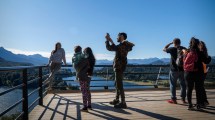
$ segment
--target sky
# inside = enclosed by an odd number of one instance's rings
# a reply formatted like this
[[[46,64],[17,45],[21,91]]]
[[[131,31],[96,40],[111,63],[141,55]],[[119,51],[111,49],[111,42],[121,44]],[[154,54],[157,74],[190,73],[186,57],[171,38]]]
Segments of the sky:
[[[126,32],[128,36],[127,40],[135,44],[133,50],[129,53],[128,58],[133,59],[150,58],[154,57],[163,58],[170,57],[169,54],[163,52],[162,50],[166,44],[170,43],[175,38],[180,38],[183,46],[188,47],[190,38],[194,36],[205,42],[208,48],[209,55],[215,56],[215,0],[0,0],[0,46],[1,46],[15,53],[20,53],[28,55],[38,53],[46,57],[50,57],[50,52],[54,49],[56,41],[61,43],[66,52],[67,61],[71,61],[74,46],[79,45],[83,48],[87,47],[91,47],[97,59],[106,59],[111,60],[114,56],[114,52],[107,51],[105,45],[105,34],[108,32],[116,44],[118,44],[116,40],[118,32]]]

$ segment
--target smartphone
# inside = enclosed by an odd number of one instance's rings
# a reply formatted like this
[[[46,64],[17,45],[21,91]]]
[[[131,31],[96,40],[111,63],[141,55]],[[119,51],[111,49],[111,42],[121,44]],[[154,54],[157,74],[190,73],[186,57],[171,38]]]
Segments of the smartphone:
[[[110,36],[110,34],[108,33],[105,34],[108,36]]]

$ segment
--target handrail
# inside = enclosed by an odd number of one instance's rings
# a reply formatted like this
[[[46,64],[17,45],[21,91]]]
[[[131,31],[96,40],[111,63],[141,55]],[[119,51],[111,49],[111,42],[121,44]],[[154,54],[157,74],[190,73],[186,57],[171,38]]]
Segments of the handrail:
[[[36,78],[31,80],[26,83],[29,84],[30,84],[34,82],[39,80],[39,77]]]
[[[27,95],[30,96],[39,90],[40,88],[38,86],[38,88],[34,90],[30,93]]]
[[[16,89],[22,87],[22,99],[17,102],[13,105],[8,108],[1,113],[0,112],[0,117],[7,113],[8,112],[21,103],[22,103],[22,110],[21,115],[20,113],[16,119],[20,119],[18,118],[22,117],[22,119],[28,120],[28,112],[29,108],[33,106],[39,99],[39,105],[42,105],[43,103],[43,94],[41,94],[42,92],[42,77],[43,79],[42,72],[42,68],[47,66],[21,66],[19,67],[0,67],[0,72],[17,71],[22,71],[22,79],[23,83],[14,87],[4,91],[0,93],[0,97],[1,96],[15,90]],[[30,69],[39,69],[39,76],[33,79],[28,81],[28,75],[27,70]],[[32,95],[33,94],[38,91],[39,89],[39,96],[29,107],[28,104],[28,97]],[[37,88],[30,93],[28,95],[28,85],[34,83],[32,82],[39,81],[38,88]]]
[[[10,92],[14,90],[23,86],[23,84],[19,84],[21,85],[18,85],[14,87],[4,91],[0,93],[0,97],[1,96]]]
[[[22,99],[18,101],[14,104],[9,107],[4,111],[1,113],[0,112],[0,116],[2,116],[8,112],[22,102],[23,102],[24,99]]]
[[[21,70],[35,68],[44,67],[46,66],[18,66],[14,67],[0,67],[0,71],[14,71]]]
[[[5,110],[1,113],[0,112],[0,117],[8,112],[19,104],[22,103],[23,109],[21,113],[17,118],[23,117],[23,119],[28,120],[28,110],[38,101],[39,101],[39,105],[43,105],[43,98],[46,93],[47,95],[48,89],[44,89],[44,91],[43,92],[43,88],[47,85],[49,81],[43,81],[43,80],[46,76],[47,78],[49,74],[43,75],[42,70],[42,68],[46,68],[48,66],[20,66],[18,67],[0,67],[0,72],[17,71],[22,71],[23,77],[22,76],[23,82],[23,83],[14,87],[4,91],[0,93],[0,96],[2,96],[18,88],[23,87],[23,95],[22,99],[17,102]],[[127,67],[149,67],[160,68],[159,71],[155,72],[131,72],[127,71],[123,74],[149,74],[153,75],[154,74],[158,74],[158,76],[154,84],[150,85],[123,85],[128,87],[131,86],[152,86],[156,87],[158,83],[158,80],[160,80],[159,75],[164,74],[170,74],[166,72],[161,72],[161,67],[164,68],[166,68],[170,66],[168,65],[127,65]],[[108,78],[104,80],[91,80],[94,81],[108,81],[109,74],[114,74],[114,73],[109,71],[109,68],[112,68],[112,65],[95,65],[95,67],[105,67],[107,68],[107,72],[97,73],[94,74],[100,75],[104,75]],[[39,75],[35,78],[31,80],[28,81],[28,76],[29,78],[27,71],[30,69],[38,69],[39,71]],[[30,93],[28,95],[28,85],[36,81],[37,81],[38,81],[38,87]],[[29,105],[28,104],[28,97],[38,91],[39,92],[39,96]],[[101,86],[90,86],[93,87],[104,87],[104,89],[108,89],[108,84]],[[209,72],[209,74],[214,72],[215,65],[208,65],[208,67],[212,67],[213,68],[212,72]],[[62,67],[72,67],[72,65],[62,65]],[[69,75],[67,74],[60,74],[63,75]],[[71,80],[66,80],[69,81],[73,81]],[[55,86],[58,87],[62,87],[60,86]],[[143,79],[142,79],[140,80],[145,80]],[[113,86],[112,86],[110,87],[115,87]]]
[[[0,67],[0,71],[14,71],[15,69],[15,71],[19,70],[28,69],[34,68],[38,68],[43,67],[41,68],[47,67],[49,66],[17,66],[15,67]],[[136,65],[129,64],[125,66],[128,67],[169,67],[169,65],[168,64],[164,65],[153,65],[149,64],[137,65]],[[113,67],[113,65],[95,65],[95,67]],[[215,64],[209,64],[206,66],[211,67],[215,67]],[[62,67],[72,67],[72,65],[62,65]]]

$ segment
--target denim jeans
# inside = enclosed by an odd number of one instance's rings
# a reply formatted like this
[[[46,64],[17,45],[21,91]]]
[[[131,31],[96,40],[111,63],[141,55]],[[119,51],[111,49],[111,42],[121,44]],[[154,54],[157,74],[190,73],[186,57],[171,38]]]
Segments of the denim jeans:
[[[176,94],[176,90],[177,80],[179,80],[181,90],[181,94],[180,95],[183,100],[185,100],[186,94],[186,86],[184,76],[184,72],[182,71],[170,71],[169,77],[169,81],[171,94],[171,99],[175,100],[177,99]]]

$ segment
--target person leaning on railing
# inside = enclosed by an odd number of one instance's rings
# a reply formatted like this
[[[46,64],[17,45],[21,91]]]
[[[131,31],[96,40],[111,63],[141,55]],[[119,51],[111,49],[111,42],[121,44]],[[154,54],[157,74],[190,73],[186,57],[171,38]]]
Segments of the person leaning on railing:
[[[57,71],[60,70],[62,64],[62,60],[66,66],[66,63],[65,52],[63,48],[61,48],[61,43],[59,42],[55,44],[55,50],[52,51],[51,54],[49,61],[49,64],[48,64],[50,67],[51,72],[50,73],[48,79],[49,80],[50,80],[49,86],[49,90],[53,89],[51,88],[53,83],[54,76]]]

